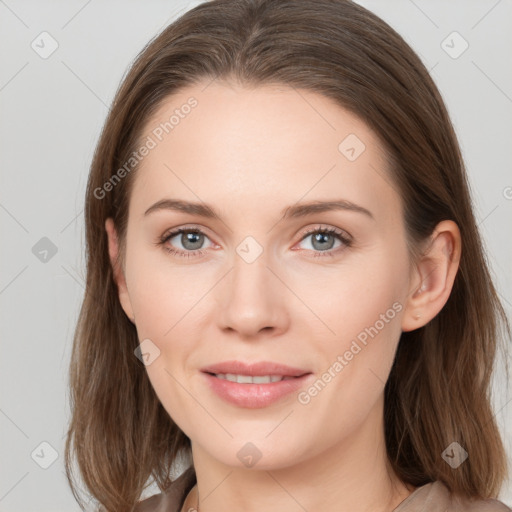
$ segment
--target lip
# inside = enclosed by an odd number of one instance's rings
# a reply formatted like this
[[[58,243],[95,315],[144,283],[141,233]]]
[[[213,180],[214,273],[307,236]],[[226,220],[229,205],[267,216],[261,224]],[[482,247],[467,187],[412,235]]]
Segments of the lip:
[[[300,369],[277,363],[264,361],[260,362],[247,364],[240,361],[230,360],[205,367],[200,369],[202,372],[219,374],[226,374],[226,373],[252,376],[265,375],[274,375],[294,377],[298,377],[311,372],[308,370]]]
[[[246,364],[239,361],[228,361],[216,364],[201,369],[208,385],[218,396],[229,403],[239,407],[253,409],[266,407],[282,399],[291,393],[296,392],[308,382],[314,376],[311,372],[272,362],[262,362],[250,364]],[[275,375],[286,376],[295,378],[264,384],[253,384],[233,382],[219,378],[211,374],[225,374],[227,373],[255,376],[256,375]]]

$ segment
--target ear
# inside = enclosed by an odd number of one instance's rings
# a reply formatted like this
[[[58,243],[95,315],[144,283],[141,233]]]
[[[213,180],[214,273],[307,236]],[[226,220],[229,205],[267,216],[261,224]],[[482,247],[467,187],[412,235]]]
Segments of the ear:
[[[402,331],[412,331],[425,325],[439,313],[446,303],[450,295],[459,265],[461,250],[461,238],[459,229],[456,223],[450,220],[446,220],[439,223],[431,236],[426,249],[418,262],[411,279],[412,287],[406,302],[405,310],[402,319]]]
[[[127,288],[125,276],[122,268],[117,260],[119,255],[119,246],[117,233],[115,229],[114,223],[112,218],[108,218],[105,223],[105,227],[108,238],[108,245],[110,261],[113,269],[114,279],[116,283],[120,302],[123,309],[130,320],[134,323],[135,321],[132,307]]]

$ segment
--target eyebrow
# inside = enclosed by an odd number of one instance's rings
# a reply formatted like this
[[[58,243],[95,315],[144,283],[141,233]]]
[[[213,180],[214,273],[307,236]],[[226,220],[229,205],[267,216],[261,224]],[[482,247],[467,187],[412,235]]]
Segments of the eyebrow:
[[[282,219],[295,218],[300,218],[317,213],[340,210],[357,212],[365,215],[374,220],[373,214],[367,209],[350,201],[342,199],[331,201],[314,201],[306,203],[292,205],[284,209],[281,213]],[[216,213],[214,208],[207,204],[167,198],[158,201],[148,208],[144,214],[146,216],[153,212],[163,210],[169,210],[178,211],[207,218],[221,220],[220,214]]]

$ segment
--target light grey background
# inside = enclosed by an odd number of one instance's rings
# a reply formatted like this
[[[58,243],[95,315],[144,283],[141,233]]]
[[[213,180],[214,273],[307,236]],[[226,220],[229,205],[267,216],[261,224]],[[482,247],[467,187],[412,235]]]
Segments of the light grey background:
[[[0,512],[79,511],[65,480],[63,464],[64,437],[69,416],[68,406],[67,373],[73,332],[84,289],[84,245],[83,200],[92,154],[115,90],[133,58],[153,36],[185,10],[201,2],[120,0],[38,1],[0,0],[0,45],[2,49],[0,72],[0,223],[2,232],[0,279],[0,293],[2,337],[0,421],[1,432],[0,467]],[[368,0],[359,2],[391,24],[420,55],[441,90],[455,126],[469,172],[477,214],[499,290],[508,314],[512,311],[511,274],[512,175],[511,170],[512,116],[512,4],[510,0],[413,0]],[[510,456],[512,452],[512,402],[502,372],[496,374],[495,412]],[[52,40],[39,35],[46,30],[59,45],[55,52],[44,60],[31,46],[34,40],[39,52],[48,51]],[[36,243],[47,236],[58,252],[38,255]],[[499,497],[512,506],[512,487],[510,479]],[[52,463],[52,455],[57,459],[45,470],[39,465]],[[460,56],[465,40],[469,46]]]

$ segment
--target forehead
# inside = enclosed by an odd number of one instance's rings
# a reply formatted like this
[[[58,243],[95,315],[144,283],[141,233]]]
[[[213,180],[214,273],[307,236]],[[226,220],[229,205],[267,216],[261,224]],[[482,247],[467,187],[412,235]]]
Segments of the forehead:
[[[226,82],[212,81],[187,87],[168,97],[146,123],[140,140],[151,148],[140,162],[136,175],[132,200],[137,211],[166,196],[217,204],[222,208],[230,204],[245,208],[257,203],[267,211],[305,199],[333,199],[341,197],[365,203],[397,198],[386,175],[386,155],[377,137],[363,121],[323,95],[282,85],[269,85],[254,87],[241,86]]]

